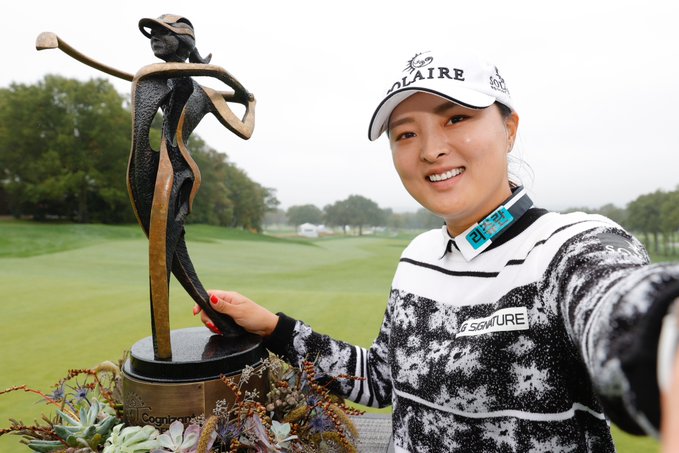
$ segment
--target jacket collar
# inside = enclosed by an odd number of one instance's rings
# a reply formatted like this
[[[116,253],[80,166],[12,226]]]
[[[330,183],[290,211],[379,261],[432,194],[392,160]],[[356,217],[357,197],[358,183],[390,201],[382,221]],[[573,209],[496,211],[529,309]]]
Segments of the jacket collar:
[[[442,228],[443,241],[445,249],[441,257],[444,258],[447,253],[452,251],[453,247],[457,248],[466,260],[470,261],[492,245],[496,241],[532,207],[533,203],[524,188],[521,186],[514,189],[511,196],[485,218],[469,227],[466,231],[454,237],[449,234],[446,224]]]

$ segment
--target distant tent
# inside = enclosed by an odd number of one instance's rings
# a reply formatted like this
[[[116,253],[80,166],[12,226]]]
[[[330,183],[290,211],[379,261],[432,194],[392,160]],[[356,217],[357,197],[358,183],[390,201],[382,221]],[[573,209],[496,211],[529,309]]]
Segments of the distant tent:
[[[310,238],[317,238],[321,229],[319,226],[309,223],[305,223],[298,226],[297,233],[298,235]]]

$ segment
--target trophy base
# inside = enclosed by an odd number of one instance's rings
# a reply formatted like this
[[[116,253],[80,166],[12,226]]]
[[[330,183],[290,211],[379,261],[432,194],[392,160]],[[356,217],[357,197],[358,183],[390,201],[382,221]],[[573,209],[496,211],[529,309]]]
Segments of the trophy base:
[[[123,366],[123,398],[125,423],[129,425],[151,425],[163,431],[177,419],[186,425],[194,418],[203,415],[210,417],[218,401],[224,400],[232,404],[237,397],[219,376],[227,376],[239,384],[242,370],[247,366],[259,371],[268,355],[260,337],[253,335],[230,338],[215,335],[204,328],[198,327],[171,331],[171,338],[173,355],[171,360],[155,360],[154,355],[152,337],[144,338],[133,345],[129,358]],[[265,398],[268,391],[268,376],[266,370],[251,374],[247,381],[240,386],[241,392],[256,390],[260,398]]]

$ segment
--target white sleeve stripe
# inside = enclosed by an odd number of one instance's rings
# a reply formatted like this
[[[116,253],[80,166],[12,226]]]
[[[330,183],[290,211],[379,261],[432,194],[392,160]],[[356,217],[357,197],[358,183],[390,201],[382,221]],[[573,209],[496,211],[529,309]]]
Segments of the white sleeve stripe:
[[[368,405],[372,397],[371,388],[368,381],[369,377],[368,369],[367,364],[367,359],[368,351],[361,349],[361,368],[360,372],[357,376],[364,378],[358,381],[360,389],[358,396],[358,402],[361,404]]]
[[[354,372],[354,376],[361,376],[361,369],[363,366],[364,359],[363,356],[364,356],[362,348],[355,346],[356,352],[356,364]],[[355,380],[353,384],[353,388],[348,398],[352,401],[359,402],[357,400],[361,386],[359,385],[362,381]]]
[[[536,421],[562,421],[575,417],[575,410],[584,411],[601,420],[606,420],[605,414],[594,411],[594,410],[578,402],[574,402],[571,408],[563,412],[549,413],[537,413],[511,409],[487,412],[468,412],[456,410],[452,408],[433,403],[411,394],[395,389],[395,393],[402,397],[431,408],[469,418],[477,419],[503,417],[513,417],[525,420]]]

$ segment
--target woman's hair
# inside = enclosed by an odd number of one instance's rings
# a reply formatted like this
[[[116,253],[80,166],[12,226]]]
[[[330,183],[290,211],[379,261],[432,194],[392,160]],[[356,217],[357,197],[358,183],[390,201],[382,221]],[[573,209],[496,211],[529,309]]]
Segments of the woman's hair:
[[[523,185],[522,181],[517,175],[512,172],[508,170],[509,176],[509,184],[511,191]],[[501,103],[496,101],[495,104],[498,108],[503,119],[507,119],[511,116],[513,112],[511,108]],[[532,176],[532,171],[527,163],[520,157],[510,155],[510,160],[518,162],[519,170],[524,169],[528,171]]]
[[[496,101],[495,104],[499,109],[503,119],[506,119],[510,117],[512,113],[512,109],[501,103]]]

